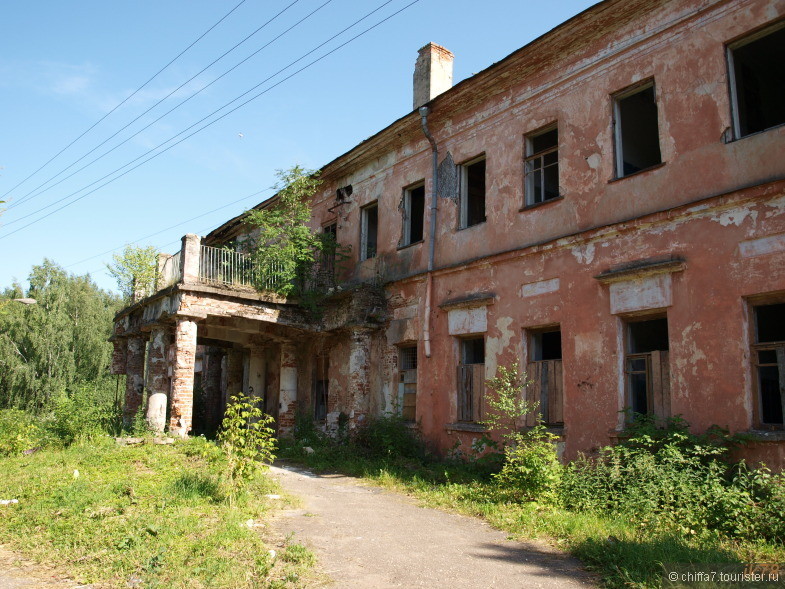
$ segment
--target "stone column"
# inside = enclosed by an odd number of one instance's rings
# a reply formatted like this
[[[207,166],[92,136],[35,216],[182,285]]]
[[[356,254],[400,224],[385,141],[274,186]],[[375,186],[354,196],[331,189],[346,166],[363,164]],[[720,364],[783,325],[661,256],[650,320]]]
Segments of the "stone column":
[[[280,434],[285,435],[290,434],[293,430],[295,423],[295,415],[297,408],[297,357],[295,345],[291,343],[285,343],[281,345],[280,369],[280,376],[278,428]]]
[[[144,386],[144,363],[146,338],[137,335],[127,338],[126,363],[126,385],[125,400],[123,414],[123,424],[125,428],[130,428],[142,401]]]
[[[169,430],[172,435],[186,437],[192,428],[194,373],[197,333],[197,325],[192,319],[185,317],[178,317],[176,322],[174,338],[174,351],[175,355],[172,380],[172,394]]]
[[[355,328],[351,330],[350,340],[349,375],[348,393],[351,406],[349,425],[352,429],[363,423],[370,411],[370,346],[371,334],[370,330],[362,328]]]
[[[182,239],[182,258],[181,262],[182,272],[182,279],[184,284],[194,283],[198,282],[199,276],[200,257],[201,251],[201,239],[198,235],[192,234],[187,234]]]
[[[169,391],[169,380],[167,356],[170,335],[167,329],[162,326],[153,328],[151,334],[147,360],[148,394],[146,418],[148,426],[154,432],[163,433],[166,425],[166,413]]]

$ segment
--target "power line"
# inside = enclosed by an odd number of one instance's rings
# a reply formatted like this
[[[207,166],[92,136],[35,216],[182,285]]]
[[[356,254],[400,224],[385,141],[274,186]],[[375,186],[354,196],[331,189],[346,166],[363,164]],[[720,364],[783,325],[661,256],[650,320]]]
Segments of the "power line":
[[[242,0],[236,5],[218,21],[203,33],[144,83],[81,134],[48,160],[40,167],[4,194],[4,198],[39,172],[60,155],[83,137],[104,120],[149,84],[154,79],[164,71],[222,22],[240,7],[247,0]]]
[[[295,0],[270,19],[201,70],[165,96],[106,139],[56,174],[21,197],[13,206],[17,206],[33,199],[60,184],[104,157],[129,141],[211,86],[216,82],[310,17],[333,0],[328,0],[294,25],[257,50],[174,107],[123,141],[69,175],[41,191],[36,193],[40,189],[97,150],[158,106],[244,43],[278,18],[301,0]],[[8,225],[27,217],[25,216],[8,223]]]
[[[334,53],[420,1],[414,0],[410,3],[339,45],[262,91],[230,110],[140,163],[79,197],[15,230],[4,235],[0,236],[0,240],[16,233],[44,219],[77,202],[159,156],[239,109]],[[61,201],[71,197],[127,167],[163,146],[248,94],[263,84],[313,53],[392,1],[388,0],[381,5],[289,64],[225,105],[209,114],[179,133],[146,152],[130,162],[86,186],[35,212],[36,213],[46,209]]]
[[[140,238],[133,240],[127,243],[134,244],[143,241],[180,226],[191,222],[243,201],[270,191],[275,190],[272,188],[268,188],[245,196],[204,213]],[[121,249],[123,246],[119,246],[68,265],[63,268],[70,268]]]

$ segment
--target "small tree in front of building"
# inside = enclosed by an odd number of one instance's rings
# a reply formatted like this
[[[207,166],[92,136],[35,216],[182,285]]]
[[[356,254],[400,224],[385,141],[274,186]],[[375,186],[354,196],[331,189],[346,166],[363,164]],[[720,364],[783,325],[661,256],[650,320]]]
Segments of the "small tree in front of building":
[[[540,419],[534,427],[522,432],[519,426],[524,417],[538,408],[538,404],[529,402],[525,398],[525,387],[529,385],[525,373],[521,374],[515,367],[499,366],[496,377],[487,381],[486,385],[492,393],[486,400],[487,407],[486,418],[483,422],[489,429],[499,431],[504,441],[504,462],[501,472],[494,475],[502,490],[517,499],[551,502],[555,500],[561,477],[562,467],[558,460],[555,446],[556,436],[550,433]]]
[[[302,275],[303,270],[313,266],[316,252],[320,250],[321,242],[316,234],[309,226],[311,215],[310,199],[321,185],[317,172],[295,166],[288,170],[280,170],[276,173],[278,178],[276,202],[267,208],[250,210],[244,220],[255,229],[252,253],[258,272],[260,286],[268,287],[271,283],[275,291],[283,295],[291,294],[296,288],[296,279]]]
[[[136,293],[152,294],[156,279],[158,250],[152,246],[143,247],[127,244],[121,253],[113,253],[113,263],[106,266],[111,276],[116,279],[119,290],[127,302],[133,300]]]
[[[251,481],[258,471],[274,460],[276,447],[275,432],[271,425],[275,419],[269,415],[265,414],[259,406],[259,399],[254,399],[241,392],[231,397],[218,435],[218,439],[227,461],[225,476],[229,492],[229,499],[232,504],[236,496]]]

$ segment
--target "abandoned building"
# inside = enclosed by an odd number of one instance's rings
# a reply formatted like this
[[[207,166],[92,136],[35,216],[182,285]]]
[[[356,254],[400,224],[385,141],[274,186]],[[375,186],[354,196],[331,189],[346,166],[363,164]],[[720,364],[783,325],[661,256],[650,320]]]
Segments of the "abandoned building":
[[[681,416],[698,432],[715,424],[750,436],[743,455],[781,470],[785,463],[785,6],[783,0],[603,0],[485,70],[452,86],[452,52],[432,43],[420,49],[415,66],[413,111],[321,168],[322,186],[312,200],[312,230],[331,233],[350,250],[348,262],[317,321],[293,300],[248,287],[245,254],[222,247],[249,233],[240,215],[203,237],[186,235],[179,253],[160,257],[158,291],[124,308],[115,319],[113,371],[127,375],[126,418],[143,408],[151,425],[179,436],[216,427],[228,395],[243,389],[261,398],[282,433],[291,430],[298,411],[327,429],[356,427],[372,415],[399,414],[438,449],[467,448],[483,433],[485,383],[501,365],[514,365],[528,374],[527,398],[538,401],[541,418],[559,437],[564,458],[616,441],[633,411],[661,418]],[[203,407],[195,413],[194,378]],[[256,207],[275,206],[275,197]]]

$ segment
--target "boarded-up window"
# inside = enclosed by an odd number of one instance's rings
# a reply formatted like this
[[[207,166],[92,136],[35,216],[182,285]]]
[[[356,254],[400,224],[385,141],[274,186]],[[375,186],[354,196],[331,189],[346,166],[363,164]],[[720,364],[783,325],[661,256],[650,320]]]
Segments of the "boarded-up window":
[[[561,333],[558,328],[551,328],[544,330],[531,332],[529,361],[527,365],[527,379],[530,383],[526,388],[526,399],[531,403],[537,403],[538,407],[536,411],[526,416],[525,425],[530,426],[536,425],[538,414],[546,425],[558,426],[563,425],[563,387],[562,364]]]
[[[485,360],[484,337],[462,339],[460,343],[460,363],[457,368],[458,402],[458,421],[469,422],[477,422],[482,420],[484,416],[483,407],[485,372]]]
[[[625,367],[628,407],[633,414],[649,414],[662,418],[670,417],[670,394],[669,349],[667,318],[663,317],[654,319],[627,323],[627,352],[625,358]]]
[[[400,370],[399,391],[399,397],[401,405],[401,414],[403,419],[408,422],[414,422],[416,418],[417,376],[417,346],[405,346],[400,348],[399,355]]]
[[[785,303],[755,306],[755,330],[754,359],[757,375],[756,426],[768,429],[782,429],[785,412]]]

